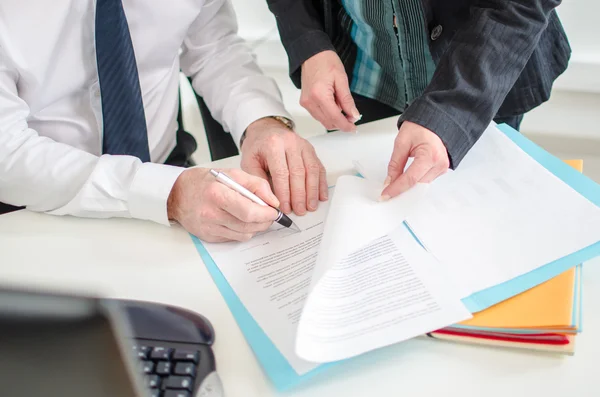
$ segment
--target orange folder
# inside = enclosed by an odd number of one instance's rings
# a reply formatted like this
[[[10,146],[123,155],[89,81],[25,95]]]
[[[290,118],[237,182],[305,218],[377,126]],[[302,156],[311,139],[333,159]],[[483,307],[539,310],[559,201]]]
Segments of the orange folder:
[[[577,286],[575,282],[576,268],[572,268],[556,277],[531,289],[476,314],[470,319],[459,324],[476,327],[489,328],[526,328],[541,329],[546,328],[572,330],[573,309]],[[567,163],[582,173],[583,165],[582,160],[568,160]]]
[[[580,279],[580,269],[575,267],[542,284],[480,312],[474,314],[472,318],[460,323],[458,327],[450,327],[428,334],[433,338],[494,346],[517,347],[567,353],[572,353],[574,349],[574,339],[579,327],[578,321],[579,315],[578,311],[580,307],[579,297]],[[565,162],[582,173],[583,165],[582,160],[570,160]]]

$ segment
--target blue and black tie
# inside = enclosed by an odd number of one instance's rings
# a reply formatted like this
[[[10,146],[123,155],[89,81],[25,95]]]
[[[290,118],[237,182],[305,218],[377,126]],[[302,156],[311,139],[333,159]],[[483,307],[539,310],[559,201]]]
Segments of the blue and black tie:
[[[103,127],[103,153],[117,155],[130,155],[138,157],[144,162],[150,161],[146,121],[142,99],[137,66],[129,29],[121,0],[97,0],[96,6],[95,27],[96,52],[100,89],[102,101]]]

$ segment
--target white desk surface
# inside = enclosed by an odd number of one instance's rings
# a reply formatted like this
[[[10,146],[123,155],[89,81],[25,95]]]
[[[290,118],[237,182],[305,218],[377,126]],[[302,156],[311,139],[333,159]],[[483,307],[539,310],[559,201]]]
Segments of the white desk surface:
[[[91,292],[113,297],[156,301],[180,306],[201,313],[209,318],[216,331],[215,351],[218,371],[223,381],[227,396],[277,396],[252,353],[228,308],[200,258],[188,234],[178,226],[170,228],[143,221],[119,219],[103,220],[78,219],[21,211],[0,217],[0,284],[35,286],[44,289]],[[426,339],[417,339],[373,352],[331,368],[301,386],[281,394],[287,396],[440,396],[444,395],[477,396],[600,396],[600,377],[596,362],[600,351],[600,258],[584,264],[584,332],[577,338],[576,355],[566,357],[546,354],[464,345]],[[358,136],[335,134],[312,139],[329,173],[330,183],[342,172],[352,172],[351,154],[367,150],[369,139],[386,139],[393,142],[396,121],[388,119],[360,128]],[[238,166],[239,158],[233,158],[218,162],[218,166]]]

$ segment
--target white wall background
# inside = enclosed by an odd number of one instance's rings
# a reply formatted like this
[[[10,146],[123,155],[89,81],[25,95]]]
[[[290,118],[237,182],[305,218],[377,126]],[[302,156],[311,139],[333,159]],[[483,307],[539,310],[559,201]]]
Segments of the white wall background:
[[[558,10],[573,49],[573,56],[568,70],[556,83],[551,100],[528,114],[523,123],[523,131],[529,135],[560,136],[600,140],[600,114],[600,37],[597,18],[600,13],[600,0],[570,0],[564,2]],[[241,35],[255,45],[259,63],[267,73],[276,78],[282,90],[287,105],[296,117],[304,118],[308,116],[297,104],[298,94],[287,78],[287,58],[279,42],[274,18],[267,8],[266,0],[232,0],[238,17]],[[313,128],[318,128],[318,125],[308,124]]]

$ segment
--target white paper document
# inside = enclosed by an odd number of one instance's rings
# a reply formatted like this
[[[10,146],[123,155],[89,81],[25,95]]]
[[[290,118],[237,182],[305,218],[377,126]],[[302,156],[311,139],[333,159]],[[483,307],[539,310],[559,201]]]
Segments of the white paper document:
[[[424,186],[417,187],[401,198],[379,203],[380,185],[357,177],[341,177],[329,202],[322,203],[317,211],[293,219],[302,231],[296,232],[276,227],[244,243],[204,244],[214,261],[249,312],[298,374],[306,373],[320,363],[342,359],[426,333],[469,318],[470,314],[455,295],[449,291],[435,270],[440,264],[416,243],[402,223],[428,191]],[[307,296],[311,311],[306,311]]]
[[[325,226],[322,246],[327,248],[320,250],[313,278],[313,286],[330,266],[358,249],[398,228],[409,214],[413,213],[423,200],[428,191],[428,184],[419,184],[402,196],[396,199],[383,202],[379,201],[382,188],[381,184],[360,177],[346,175],[338,178],[335,189],[335,194],[329,209]]]
[[[430,184],[428,193],[417,209],[407,217],[407,223],[429,251],[434,254],[447,271],[463,297],[510,280],[600,241],[600,209],[547,170],[527,154],[492,124],[465,157],[456,171],[443,175]],[[387,171],[379,158],[356,158],[367,178],[377,180]]]
[[[318,362],[337,361],[418,336],[470,318],[471,314],[447,285],[440,273],[436,271],[439,265],[433,256],[425,251],[414,239],[406,227],[400,227],[391,233],[378,239],[333,265],[318,282],[309,295],[301,317],[297,337],[297,353],[306,360]]]

